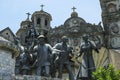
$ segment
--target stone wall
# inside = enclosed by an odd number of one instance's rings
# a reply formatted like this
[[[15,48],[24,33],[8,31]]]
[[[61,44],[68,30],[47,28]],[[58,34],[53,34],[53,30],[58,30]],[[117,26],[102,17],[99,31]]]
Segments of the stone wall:
[[[14,74],[15,63],[15,59],[13,58],[12,57],[12,53],[8,51],[2,50],[0,48],[0,73],[5,73]]]
[[[15,60],[16,59],[12,58],[12,53],[8,51],[0,49],[0,80],[12,80],[12,77],[10,77],[14,74],[15,64]]]
[[[15,70],[14,72],[15,68],[15,57],[19,54],[19,50],[17,46],[13,43],[0,36],[0,80],[13,80],[12,75],[13,77]]]

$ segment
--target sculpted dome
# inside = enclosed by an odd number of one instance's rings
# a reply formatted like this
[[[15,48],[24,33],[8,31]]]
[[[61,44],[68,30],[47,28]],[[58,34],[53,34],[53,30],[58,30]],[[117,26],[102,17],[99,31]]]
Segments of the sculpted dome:
[[[52,20],[52,16],[48,13],[42,10],[38,11],[35,11],[32,15],[32,21],[35,15],[36,16],[47,16],[45,17],[49,18],[49,20]]]
[[[73,11],[71,14],[71,17],[66,20],[64,24],[65,27],[70,27],[79,26],[86,23],[86,22],[83,18],[79,17],[77,12]]]

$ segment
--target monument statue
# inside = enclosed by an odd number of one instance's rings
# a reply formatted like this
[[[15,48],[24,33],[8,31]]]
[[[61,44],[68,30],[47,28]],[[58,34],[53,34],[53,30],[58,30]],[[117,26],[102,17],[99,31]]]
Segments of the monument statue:
[[[44,38],[45,38],[44,35],[40,35],[39,37],[38,35],[38,46],[37,44],[34,48],[34,51],[37,52],[37,58],[35,62],[35,66],[37,67],[35,73],[37,73],[35,74],[39,76],[44,75],[42,73],[43,67],[44,69],[44,74],[45,72],[44,76],[49,77],[50,75],[50,56],[52,52],[52,47],[48,44],[46,44]]]
[[[53,48],[54,49],[60,50],[60,52],[58,54],[58,59],[57,57],[55,62],[58,64],[58,78],[62,78],[62,73],[64,65],[67,69],[69,74],[69,78],[70,80],[74,80],[74,75],[73,74],[71,64],[72,66],[72,62],[70,62],[70,55],[69,57],[70,54],[73,55],[72,50],[72,49],[68,44],[67,46],[68,38],[65,36],[62,37],[62,42],[61,43],[57,43]]]
[[[21,63],[22,57],[23,55],[21,54],[23,54],[25,49],[23,49],[25,48],[21,45],[20,40],[18,37],[14,37],[15,43],[15,45],[17,45],[19,49],[20,53],[19,54],[16,58],[15,69],[15,74],[18,75],[22,74],[22,61]]]
[[[83,53],[82,63],[81,63],[79,71],[77,76],[77,80],[79,79],[86,80],[92,80],[92,72],[94,72],[96,68],[95,67],[94,60],[93,59],[92,52],[93,48],[98,54],[99,52],[96,46],[94,45],[96,44],[94,44],[88,40],[88,36],[87,35],[83,35],[83,37],[82,37],[84,42],[80,44],[82,45],[80,47],[80,52],[78,56],[76,58],[80,57]]]
[[[56,52],[57,53],[53,48],[53,51],[51,56],[51,60],[50,64],[51,62],[50,71],[51,77],[54,78],[56,77],[57,67],[58,66],[55,61],[56,61],[57,56]]]
[[[21,64],[20,59],[21,59],[20,55],[17,57],[16,57],[15,70],[15,74],[17,75],[21,74]]]
[[[37,33],[34,27],[32,26],[31,25],[30,29],[29,29],[26,37],[25,40],[27,44],[28,45],[26,45],[28,50],[30,51],[34,46],[36,41]]]
[[[32,59],[32,57],[31,57],[29,52],[26,48],[25,50],[21,57],[21,61],[22,67],[21,68],[23,76],[24,75],[28,75],[31,68],[30,67],[30,63]]]

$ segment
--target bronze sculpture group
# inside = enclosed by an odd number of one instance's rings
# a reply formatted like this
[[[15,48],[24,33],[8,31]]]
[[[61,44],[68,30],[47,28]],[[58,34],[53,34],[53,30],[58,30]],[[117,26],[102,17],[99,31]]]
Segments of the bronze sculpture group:
[[[62,79],[63,70],[66,69],[69,75],[69,80],[75,80],[72,67],[73,63],[70,59],[71,59],[71,55],[72,57],[74,56],[73,49],[68,43],[68,38],[65,36],[63,36],[60,43],[58,43],[54,46],[53,47],[49,44],[45,43],[45,36],[43,35],[39,35],[36,40],[34,37],[37,35],[33,32],[35,31],[31,29],[32,32],[29,32],[29,34],[26,39],[28,47],[24,49],[24,51],[18,56],[18,60],[16,60],[16,74],[29,75],[29,74],[32,68],[34,71],[35,75],[39,76],[52,77],[56,77],[56,72],[58,72],[58,78]],[[76,80],[82,79],[83,80],[92,80],[92,72],[96,71],[95,70],[95,66],[94,61],[92,56],[92,52],[93,48],[96,52],[99,52],[95,44],[91,43],[88,39],[88,36],[83,36],[83,42],[80,47],[80,52],[76,59],[82,55],[83,55],[82,64],[80,66],[79,72],[78,72]],[[36,46],[35,44],[36,42]]]

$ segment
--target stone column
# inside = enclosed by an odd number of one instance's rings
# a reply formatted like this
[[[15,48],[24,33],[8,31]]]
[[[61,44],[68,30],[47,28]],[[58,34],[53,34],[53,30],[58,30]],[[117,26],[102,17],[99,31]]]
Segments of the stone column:
[[[1,37],[0,38],[0,80],[2,79],[3,80],[12,80],[12,75],[14,75],[15,69],[15,56],[17,56],[19,52],[18,53],[18,49],[17,46],[16,46],[12,43],[9,41],[8,41],[5,39]]]
[[[48,21],[48,26],[47,24],[48,31],[50,28],[50,24],[51,26],[49,19]]]
[[[43,15],[41,18],[41,28],[44,29],[45,25],[45,19]]]
[[[34,23],[35,28],[37,25],[37,20],[36,16],[34,16],[34,22],[33,20]]]

